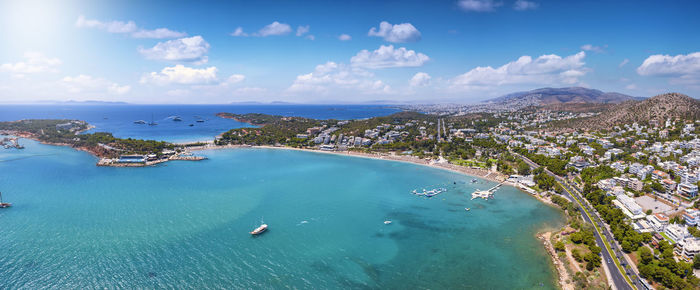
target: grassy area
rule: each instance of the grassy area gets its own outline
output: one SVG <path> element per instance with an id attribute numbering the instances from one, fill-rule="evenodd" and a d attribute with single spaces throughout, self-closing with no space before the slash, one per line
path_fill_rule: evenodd
<path id="1" fill-rule="evenodd" d="M 670 243 L 673 244 L 675 244 L 675 242 L 663 232 L 658 232 L 660 235 Z"/>
<path id="2" fill-rule="evenodd" d="M 469 167 L 476 166 L 474 167 L 486 168 L 486 163 L 473 160 L 469 160 L 461 159 L 453 158 L 455 159 L 449 159 L 450 163 L 461 166 Z"/>

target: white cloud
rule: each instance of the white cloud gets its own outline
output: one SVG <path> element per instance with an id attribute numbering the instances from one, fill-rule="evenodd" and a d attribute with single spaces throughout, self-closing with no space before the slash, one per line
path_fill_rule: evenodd
<path id="1" fill-rule="evenodd" d="M 310 26 L 308 25 L 304 26 L 298 26 L 297 30 L 296 31 L 296 36 L 302 36 L 310 31 Z"/>
<path id="2" fill-rule="evenodd" d="M 181 84 L 207 84 L 217 82 L 217 67 L 211 67 L 198 69 L 182 66 L 184 65 L 175 65 L 177 66 L 163 68 L 160 72 L 152 72 L 142 77 L 140 81 L 142 84 L 150 83 L 158 85 Z"/>
<path id="3" fill-rule="evenodd" d="M 26 74 L 50 72 L 56 72 L 58 71 L 57 67 L 62 63 L 60 59 L 48 57 L 38 52 L 25 52 L 23 61 L 12 63 L 8 63 L 0 64 L 0 72 L 8 72 L 14 75 L 19 76 Z"/>
<path id="4" fill-rule="evenodd" d="M 308 35 L 304 38 L 310 40 L 315 40 L 315 36 L 313 35 Z"/>
<path id="5" fill-rule="evenodd" d="M 192 62 L 200 64 L 202 63 L 206 63 L 208 59 L 207 55 L 210 45 L 200 36 L 193 36 L 193 37 L 177 39 L 158 43 L 154 47 L 147 49 L 139 48 L 139 52 L 148 59 L 170 61 L 177 61 Z"/>
<path id="6" fill-rule="evenodd" d="M 527 84 L 563 84 L 570 85 L 580 83 L 579 78 L 585 75 L 587 70 L 584 65 L 585 52 L 582 51 L 576 54 L 565 57 L 561 57 L 557 55 L 542 55 L 535 59 L 530 56 L 521 56 L 518 60 L 510 62 L 497 68 L 490 67 L 492 66 L 474 68 L 468 72 L 458 76 L 451 80 L 453 87 L 465 87 L 469 88 L 480 87 L 488 87 L 504 85 Z"/>
<path id="7" fill-rule="evenodd" d="M 230 76 L 229 77 L 225 82 L 226 85 L 236 84 L 241 82 L 245 80 L 245 76 L 241 74 L 234 74 Z"/>
<path id="8" fill-rule="evenodd" d="M 132 37 L 137 38 L 156 38 L 154 39 L 185 37 L 187 34 L 183 32 L 173 31 L 166 28 L 159 28 L 151 30 L 140 28 L 132 21 L 122 22 L 124 21 L 109 21 L 105 22 L 91 19 L 87 19 L 81 14 L 76 21 L 75 26 L 81 28 L 93 28 L 103 30 L 110 33 L 123 34 L 128 34 Z"/>
<path id="9" fill-rule="evenodd" d="M 678 77 L 678 78 L 687 80 L 698 79 L 700 78 L 700 52 L 696 52 L 685 55 L 682 54 L 674 56 L 666 55 L 652 55 L 645 59 L 641 66 L 637 67 L 637 73 L 644 76 Z"/>
<path id="10" fill-rule="evenodd" d="M 352 39 L 352 37 L 350 35 L 346 34 L 342 34 L 338 36 L 338 39 L 342 41 L 348 41 Z"/>
<path id="11" fill-rule="evenodd" d="M 294 82 L 286 91 L 293 94 L 304 93 L 315 93 L 323 95 L 348 93 L 353 94 L 385 94 L 391 92 L 391 87 L 380 80 L 373 79 L 373 74 L 364 70 L 350 66 L 333 62 L 328 62 L 317 66 L 313 72 L 307 74 L 299 75 Z"/>
<path id="12" fill-rule="evenodd" d="M 417 87 L 426 86 L 430 83 L 431 77 L 429 74 L 422 72 L 417 72 L 411 79 L 409 83 L 411 87 Z"/>
<path id="13" fill-rule="evenodd" d="M 421 34 L 412 24 L 408 23 L 397 24 L 393 25 L 385 21 L 382 21 L 379 26 L 379 29 L 373 27 L 369 30 L 368 35 L 373 36 L 382 37 L 385 41 L 397 43 L 416 42 L 421 40 Z"/>
<path id="14" fill-rule="evenodd" d="M 78 94 L 78 93 L 97 94 L 107 93 L 115 95 L 122 95 L 128 93 L 131 89 L 131 87 L 127 85 L 121 85 L 101 78 L 97 78 L 87 75 L 79 75 L 75 77 L 66 76 L 59 82 L 67 89 L 69 93 L 73 93 Z"/>
<path id="15" fill-rule="evenodd" d="M 459 0 L 458 5 L 462 10 L 476 12 L 489 12 L 494 11 L 504 3 L 491 0 Z"/>
<path id="16" fill-rule="evenodd" d="M 237 27 L 234 32 L 233 31 L 230 35 L 232 36 L 239 37 L 247 37 L 248 35 L 248 34 L 244 32 L 242 27 Z"/>
<path id="17" fill-rule="evenodd" d="M 625 65 L 629 63 L 629 59 L 625 59 L 617 66 L 620 68 L 624 67 Z"/>
<path id="18" fill-rule="evenodd" d="M 628 84 L 625 88 L 628 90 L 636 90 L 638 89 L 636 85 L 634 84 Z"/>
<path id="19" fill-rule="evenodd" d="M 274 22 L 268 25 L 267 25 L 253 35 L 263 37 L 272 36 L 285 35 L 290 33 L 292 31 L 291 26 L 287 24 L 274 21 Z"/>
<path id="20" fill-rule="evenodd" d="M 581 50 L 586 51 L 590 51 L 598 53 L 602 53 L 605 52 L 605 48 L 607 48 L 607 45 L 600 47 L 602 46 L 597 46 L 590 44 L 586 44 L 581 46 Z"/>
<path id="21" fill-rule="evenodd" d="M 513 4 L 513 9 L 520 11 L 531 10 L 533 10 L 539 7 L 539 4 L 535 2 L 523 0 L 518 0 Z"/>
<path id="22" fill-rule="evenodd" d="M 378 49 L 371 52 L 367 50 L 362 50 L 352 57 L 350 62 L 353 66 L 372 69 L 388 68 L 397 67 L 419 67 L 429 60 L 429 56 L 401 47 L 395 49 L 393 45 L 386 46 L 382 45 Z"/>

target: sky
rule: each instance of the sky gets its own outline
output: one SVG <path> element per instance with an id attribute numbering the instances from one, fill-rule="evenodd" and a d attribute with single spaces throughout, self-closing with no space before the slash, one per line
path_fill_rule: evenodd
<path id="1" fill-rule="evenodd" d="M 117 101 L 148 104 L 224 104 L 238 102 L 281 102 L 334 104 L 382 102 L 407 103 L 474 103 L 513 92 L 539 88 L 579 86 L 645 97 L 667 92 L 680 92 L 696 98 L 700 97 L 700 1 L 571 1 L 517 0 L 387 1 L 69 1 L 0 0 L 0 103 L 27 103 L 49 101 Z"/>

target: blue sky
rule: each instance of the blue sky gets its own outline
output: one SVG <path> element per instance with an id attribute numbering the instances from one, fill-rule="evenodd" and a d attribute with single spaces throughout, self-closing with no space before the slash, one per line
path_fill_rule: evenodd
<path id="1" fill-rule="evenodd" d="M 368 1 L 220 1 L 213 2 L 135 1 L 64 1 L 4 0 L 0 7 L 0 103 L 19 103 L 46 100 L 96 100 L 141 103 L 224 103 L 248 101 L 282 101 L 306 103 L 359 103 L 377 100 L 404 102 L 449 102 L 472 103 L 515 91 L 545 87 L 582 86 L 644 97 L 675 90 L 696 98 L 700 92 L 700 38 L 698 34 L 700 1 L 542 1 L 538 0 Z"/>

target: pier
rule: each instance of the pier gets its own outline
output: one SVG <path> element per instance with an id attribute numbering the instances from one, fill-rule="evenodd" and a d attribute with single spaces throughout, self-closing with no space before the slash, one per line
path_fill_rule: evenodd
<path id="1" fill-rule="evenodd" d="M 477 190 L 473 193 L 472 194 L 472 200 L 477 198 L 481 198 L 486 199 L 492 198 L 495 191 L 503 185 L 503 182 L 502 182 L 487 190 Z"/>

